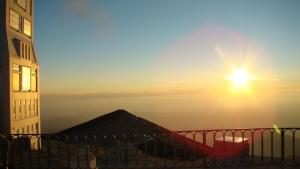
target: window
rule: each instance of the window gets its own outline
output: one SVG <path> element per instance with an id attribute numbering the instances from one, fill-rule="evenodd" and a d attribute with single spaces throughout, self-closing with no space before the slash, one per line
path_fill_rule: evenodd
<path id="1" fill-rule="evenodd" d="M 31 89 L 31 81 L 30 83 L 31 79 L 31 69 L 28 67 L 22 66 L 22 91 L 30 91 Z"/>
<path id="2" fill-rule="evenodd" d="M 20 91 L 20 66 L 15 64 L 13 64 L 13 78 L 12 76 L 13 80 L 12 78 L 13 82 L 13 91 Z"/>
<path id="3" fill-rule="evenodd" d="M 32 69 L 31 84 L 31 91 L 36 92 L 37 90 L 37 70 L 36 69 Z"/>
<path id="4" fill-rule="evenodd" d="M 20 18 L 19 14 L 10 9 L 9 13 L 10 17 L 9 23 L 10 27 L 11 27 L 19 31 L 20 27 L 19 29 L 20 25 Z"/>
<path id="5" fill-rule="evenodd" d="M 17 0 L 17 4 L 24 9 L 26 9 L 26 2 L 28 1 L 24 0 Z"/>
<path id="6" fill-rule="evenodd" d="M 24 17 L 23 28 L 23 33 L 28 36 L 31 37 L 31 22 L 30 22 L 26 19 Z"/>

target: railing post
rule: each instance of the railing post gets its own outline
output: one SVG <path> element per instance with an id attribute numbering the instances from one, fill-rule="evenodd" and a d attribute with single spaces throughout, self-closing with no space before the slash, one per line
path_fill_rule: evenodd
<path id="1" fill-rule="evenodd" d="M 128 150 L 127 143 L 125 143 L 125 145 L 124 149 L 125 147 L 124 152 L 124 164 L 126 169 L 128 168 Z"/>
<path id="2" fill-rule="evenodd" d="M 295 163 L 296 158 L 295 145 L 295 132 L 297 131 L 293 130 L 292 133 L 293 131 L 293 144 L 292 142 L 293 146 L 292 144 L 293 148 L 293 163 Z"/>
<path id="3" fill-rule="evenodd" d="M 73 136 L 75 137 L 76 153 L 76 162 L 77 168 L 80 168 L 80 159 L 79 151 L 79 147 L 78 143 L 79 145 L 78 140 L 78 136 L 77 135 Z"/>
<path id="4" fill-rule="evenodd" d="M 123 135 L 124 139 L 124 145 L 125 143 L 124 152 L 124 164 L 126 169 L 128 168 L 128 141 L 126 135 Z"/>
<path id="5" fill-rule="evenodd" d="M 281 129 L 281 162 L 284 163 L 285 159 L 285 136 L 284 133 L 285 135 L 284 131 L 285 133 L 284 129 Z"/>
<path id="6" fill-rule="evenodd" d="M 196 160 L 196 144 L 194 144 L 193 149 L 193 160 L 192 158 L 193 162 L 193 168 L 195 166 Z M 196 142 L 196 133 L 193 133 L 193 141 Z"/>
<path id="7" fill-rule="evenodd" d="M 47 141 L 47 154 L 48 162 L 48 166 L 50 169 L 52 165 L 51 162 L 51 138 L 50 138 L 47 136 L 46 135 Z"/>
<path id="8" fill-rule="evenodd" d="M 147 143 L 147 135 L 146 134 L 142 135 L 144 136 L 144 150 L 145 150 L 144 154 L 145 152 L 144 157 L 144 161 L 145 163 L 144 164 L 146 168 L 148 165 L 148 161 L 147 154 L 148 150 Z"/>
<path id="9" fill-rule="evenodd" d="M 203 137 L 202 135 L 203 139 L 203 144 L 206 145 L 206 131 L 203 131 L 202 133 Z M 207 160 L 206 155 L 203 160 L 203 167 L 205 168 L 207 165 Z"/>
<path id="10" fill-rule="evenodd" d="M 264 131 L 260 131 L 261 133 L 261 163 L 265 162 L 264 161 Z"/>
<path id="11" fill-rule="evenodd" d="M 274 161 L 274 142 L 273 144 L 274 140 L 274 133 L 272 129 L 271 134 L 271 160 L 272 164 Z"/>
<path id="12" fill-rule="evenodd" d="M 90 144 L 89 146 L 89 140 L 87 139 L 89 139 L 87 135 L 84 136 L 86 147 L 86 155 L 85 153 L 86 157 L 86 167 L 89 168 L 90 168 L 90 161 L 91 159 L 92 161 L 92 157 L 90 160 L 89 156 L 89 148 Z"/>
<path id="13" fill-rule="evenodd" d="M 153 135 L 154 141 L 154 157 L 156 157 L 157 157 L 157 141 L 156 134 Z M 157 159 L 155 158 L 154 165 L 154 167 L 157 167 Z"/>
<path id="14" fill-rule="evenodd" d="M 251 144 L 252 142 L 251 149 L 251 159 L 253 165 L 254 163 L 254 157 L 255 143 L 254 141 L 255 133 L 254 134 L 255 130 L 252 130 L 251 133 Z"/>

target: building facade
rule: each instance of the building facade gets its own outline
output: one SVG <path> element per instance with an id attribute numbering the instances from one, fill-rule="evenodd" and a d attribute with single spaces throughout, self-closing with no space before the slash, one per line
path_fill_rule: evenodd
<path id="1" fill-rule="evenodd" d="M 0 132 L 7 134 L 27 134 L 40 133 L 40 105 L 39 72 L 39 66 L 34 47 L 34 0 L 0 0 L 0 79 Z"/>

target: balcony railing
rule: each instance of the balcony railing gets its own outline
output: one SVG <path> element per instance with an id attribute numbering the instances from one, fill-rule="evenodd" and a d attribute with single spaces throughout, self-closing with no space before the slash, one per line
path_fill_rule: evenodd
<path id="1" fill-rule="evenodd" d="M 167 131 L 148 133 L 115 133 L 96 135 L 86 135 L 77 133 L 68 135 L 50 134 L 13 134 L 11 148 L 9 154 L 9 165 L 11 168 L 30 169 L 60 169 L 64 168 L 69 169 L 91 169 L 89 168 L 109 169 L 138 168 L 142 169 L 151 168 L 178 168 L 182 169 L 199 168 L 244 168 L 256 166 L 263 166 L 272 168 L 281 167 L 300 168 L 300 128 L 281 128 L 277 129 L 269 128 L 254 128 L 252 129 L 229 129 L 207 130 L 175 131 L 173 132 Z"/>

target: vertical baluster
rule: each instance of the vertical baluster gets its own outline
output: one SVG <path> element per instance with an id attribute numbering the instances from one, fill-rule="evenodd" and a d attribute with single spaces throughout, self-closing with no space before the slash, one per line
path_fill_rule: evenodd
<path id="1" fill-rule="evenodd" d="M 105 149 L 105 168 L 108 168 L 109 163 L 108 165 L 109 162 L 108 155 L 109 152 L 108 151 L 108 146 L 106 146 Z M 104 135 L 104 139 L 106 139 L 107 139 L 109 138 Z M 115 139 L 115 136 L 112 136 L 113 139 Z M 115 141 L 114 143 L 115 140 L 113 140 L 113 144 L 115 144 Z M 105 143 L 108 143 L 108 141 L 106 140 Z"/>
<path id="2" fill-rule="evenodd" d="M 285 132 L 284 129 L 281 129 L 281 162 L 284 163 L 285 159 L 285 134 L 284 136 Z"/>
<path id="3" fill-rule="evenodd" d="M 98 160 L 98 158 L 97 160 L 98 154 L 98 145 L 97 136 L 95 135 L 93 136 L 94 140 L 95 152 L 94 156 L 95 154 L 96 165 Z"/>
<path id="4" fill-rule="evenodd" d="M 28 135 L 29 141 L 28 157 L 28 160 L 29 168 L 32 168 L 32 156 L 31 145 L 32 135 Z"/>
<path id="5" fill-rule="evenodd" d="M 46 136 L 47 140 L 47 156 L 48 162 L 48 166 L 50 169 L 52 165 L 51 162 L 51 140 L 50 136 Z"/>
<path id="6" fill-rule="evenodd" d="M 14 144 L 15 146 L 14 141 L 15 135 L 10 135 L 11 139 L 12 143 L 11 141 L 10 151 L 9 155 L 10 155 L 8 164 L 11 165 L 13 165 L 14 161 L 15 163 L 14 154 L 14 148 L 15 150 Z"/>
<path id="7" fill-rule="evenodd" d="M 252 142 L 251 151 L 251 160 L 253 164 L 254 162 L 254 150 L 255 144 L 254 139 L 255 135 L 254 134 L 255 130 L 252 130 L 251 133 L 251 144 Z"/>
<path id="8" fill-rule="evenodd" d="M 70 148 L 70 140 L 69 136 L 66 136 L 67 150 L 67 162 L 68 168 L 71 168 L 71 158 L 70 155 L 71 157 Z"/>
<path id="9" fill-rule="evenodd" d="M 57 151 L 57 157 L 58 155 L 57 159 L 58 157 L 57 161 L 57 165 L 58 167 L 62 167 L 62 158 L 61 160 L 62 156 L 62 153 L 61 152 L 63 148 L 60 144 L 61 144 L 61 137 L 60 136 L 56 136 L 57 146 L 56 145 Z"/>
<path id="10" fill-rule="evenodd" d="M 144 138 L 144 166 L 147 167 L 148 163 L 147 152 L 148 152 L 147 148 L 148 149 L 147 144 L 147 140 L 146 136 L 148 135 L 143 134 Z"/>
<path id="11" fill-rule="evenodd" d="M 134 134 L 134 139 L 136 143 L 137 141 L 137 146 L 135 150 L 135 168 L 137 168 L 138 164 L 138 152 L 139 140 L 137 134 Z"/>
<path id="12" fill-rule="evenodd" d="M 41 168 L 41 149 L 42 147 L 41 148 L 42 144 L 41 142 L 42 136 L 40 135 L 38 135 L 38 168 Z"/>
<path id="13" fill-rule="evenodd" d="M 124 151 L 125 155 L 124 159 L 125 161 L 125 168 L 127 169 L 129 164 L 128 150 L 128 145 L 129 144 L 125 143 L 125 153 Z"/>
<path id="14" fill-rule="evenodd" d="M 108 167 L 108 146 L 105 146 L 105 168 L 107 169 Z M 105 139 L 105 136 L 104 137 Z"/>
<path id="15" fill-rule="evenodd" d="M 86 167 L 89 168 L 90 168 L 90 164 L 89 153 L 89 143 L 90 143 L 88 139 L 88 137 L 86 134 L 84 137 L 86 146 L 86 150 L 85 155 L 86 153 L 85 157 L 86 155 Z"/>
<path id="16" fill-rule="evenodd" d="M 275 162 L 274 161 L 274 131 L 272 128 L 271 133 L 271 163 Z"/>
<path id="17" fill-rule="evenodd" d="M 154 142 L 154 155 L 155 159 L 154 164 L 154 168 L 158 167 L 157 166 L 157 157 L 158 159 L 157 154 L 157 139 L 156 134 L 153 134 Z"/>
<path id="18" fill-rule="evenodd" d="M 175 167 L 177 163 L 177 147 L 175 134 L 172 133 L 173 147 L 173 160 L 174 162 L 173 167 Z"/>
<path id="19" fill-rule="evenodd" d="M 80 156 L 79 151 L 78 138 L 79 140 L 78 135 L 76 135 L 75 138 L 76 153 L 76 162 L 77 168 L 80 168 Z"/>
<path id="20" fill-rule="evenodd" d="M 128 161 L 129 160 L 128 157 L 129 159 L 128 154 L 128 142 L 126 141 L 128 141 L 126 136 L 124 133 L 123 137 L 124 141 L 123 140 L 124 148 L 124 167 L 127 169 L 129 164 Z"/>
<path id="21" fill-rule="evenodd" d="M 164 145 L 163 149 L 165 158 L 164 161 L 164 168 L 168 167 L 167 166 L 167 156 L 168 158 L 167 150 L 167 142 L 165 139 L 163 142 L 163 147 Z M 166 135 L 165 133 L 164 135 Z M 165 138 L 166 138 L 166 137 L 165 136 Z"/>
<path id="22" fill-rule="evenodd" d="M 20 137 L 17 138 L 21 141 L 17 144 L 19 144 L 19 156 L 20 166 L 21 168 L 25 168 L 23 164 L 23 151 L 24 153 L 23 147 L 23 143 L 21 142 L 25 141 L 24 137 L 20 138 Z"/>
<path id="23" fill-rule="evenodd" d="M 203 131 L 202 134 L 203 144 L 206 145 L 206 131 Z M 204 156 L 203 161 L 203 166 L 206 167 L 207 167 L 207 158 L 208 157 Z"/>
<path id="24" fill-rule="evenodd" d="M 264 131 L 261 131 L 260 129 L 261 139 L 261 163 L 265 162 L 264 161 L 264 135 L 263 137 Z"/>
<path id="25" fill-rule="evenodd" d="M 193 153 L 192 160 L 193 162 L 192 166 L 195 167 L 196 166 L 195 162 L 196 164 L 196 133 L 193 133 L 193 142 L 195 143 L 193 147 Z"/>
<path id="26" fill-rule="evenodd" d="M 293 144 L 292 142 L 293 146 L 293 163 L 295 163 L 296 152 L 295 151 L 295 134 L 296 130 L 292 130 L 293 134 Z"/>

